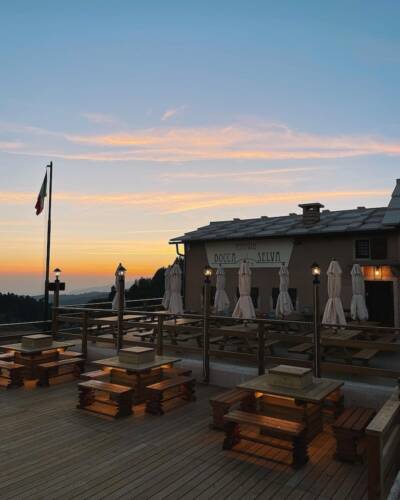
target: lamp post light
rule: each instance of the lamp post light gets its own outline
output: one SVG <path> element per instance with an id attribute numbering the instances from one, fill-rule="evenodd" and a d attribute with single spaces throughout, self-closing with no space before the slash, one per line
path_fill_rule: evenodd
<path id="1" fill-rule="evenodd" d="M 48 285 L 49 291 L 53 291 L 53 298 L 52 321 L 52 331 L 54 336 L 57 336 L 58 332 L 58 317 L 59 297 L 60 291 L 65 291 L 65 283 L 60 281 L 61 271 L 58 267 L 54 271 L 55 278 L 54 282 L 50 282 Z"/>
<path id="2" fill-rule="evenodd" d="M 213 274 L 213 270 L 210 266 L 206 266 L 203 271 L 204 281 L 203 311 L 203 371 L 204 383 L 209 384 L 210 380 L 210 373 L 209 350 L 209 325 L 210 303 L 210 292 L 211 278 Z"/>
<path id="3" fill-rule="evenodd" d="M 118 321 L 117 344 L 117 350 L 118 352 L 122 349 L 123 345 L 123 321 L 125 301 L 125 276 L 126 270 L 122 264 L 120 263 L 117 268 L 116 272 L 118 288 Z"/>
<path id="4" fill-rule="evenodd" d="M 320 278 L 321 270 L 318 264 L 314 262 L 311 267 L 311 271 L 313 278 L 313 321 L 314 325 L 313 340 L 314 345 L 313 368 L 313 373 L 315 377 L 321 377 L 321 370 L 320 366 L 321 362 L 321 356 L 320 333 L 320 315 L 319 294 Z"/>

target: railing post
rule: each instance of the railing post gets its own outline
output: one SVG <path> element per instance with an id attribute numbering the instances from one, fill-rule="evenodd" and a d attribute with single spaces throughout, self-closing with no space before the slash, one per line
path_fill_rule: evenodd
<path id="1" fill-rule="evenodd" d="M 88 312 L 83 312 L 82 330 L 81 349 L 82 355 L 84 359 L 87 359 L 88 351 Z"/>
<path id="2" fill-rule="evenodd" d="M 258 327 L 258 374 L 260 375 L 264 375 L 265 373 L 265 331 L 264 324 L 259 322 Z"/>
<path id="3" fill-rule="evenodd" d="M 58 306 L 53 305 L 52 318 L 52 334 L 54 338 L 57 338 L 58 334 L 58 329 L 59 331 L 58 324 Z"/>
<path id="4" fill-rule="evenodd" d="M 203 319 L 203 375 L 205 384 L 209 384 L 210 380 L 210 371 L 209 348 L 209 324 L 210 302 L 210 280 L 205 278 L 204 287 L 204 296 Z"/>
<path id="5" fill-rule="evenodd" d="M 117 353 L 121 350 L 123 346 L 123 335 L 124 331 L 123 326 L 124 317 L 125 295 L 125 278 L 123 273 L 118 275 L 119 296 L 118 307 L 118 314 L 117 337 Z"/>
<path id="6" fill-rule="evenodd" d="M 319 279 L 314 278 L 313 285 L 313 324 L 313 342 L 314 346 L 313 367 L 313 373 L 315 377 L 321 377 L 321 354 L 320 331 L 320 316 L 319 293 Z"/>
<path id="7" fill-rule="evenodd" d="M 158 315 L 157 320 L 157 335 L 156 340 L 157 344 L 156 348 L 157 352 L 157 355 L 162 356 L 163 354 L 163 323 L 164 319 L 163 315 Z"/>

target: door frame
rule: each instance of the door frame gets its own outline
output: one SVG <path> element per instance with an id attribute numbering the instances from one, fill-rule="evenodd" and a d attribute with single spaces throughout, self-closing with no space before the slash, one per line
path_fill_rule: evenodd
<path id="1" fill-rule="evenodd" d="M 364 280 L 370 282 L 392 282 L 393 290 L 393 298 L 394 318 L 394 327 L 399 329 L 400 325 L 400 304 L 399 299 L 400 301 L 399 284 L 399 278 L 393 277 L 388 278 L 383 278 L 379 280 Z"/>

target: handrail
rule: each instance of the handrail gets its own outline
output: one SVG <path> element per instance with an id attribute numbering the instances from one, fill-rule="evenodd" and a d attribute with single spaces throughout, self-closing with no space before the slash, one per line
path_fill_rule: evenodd
<path id="1" fill-rule="evenodd" d="M 0 323 L 0 328 L 3 327 L 11 327 L 23 325 L 33 325 L 38 324 L 51 323 L 51 320 L 43 320 L 41 321 L 33 321 L 25 322 L 7 323 Z"/>
<path id="2" fill-rule="evenodd" d="M 105 305 L 112 304 L 112 301 L 107 301 L 105 302 L 95 302 L 78 304 L 66 305 L 62 307 L 77 307 L 89 305 Z M 148 302 L 162 301 L 162 297 L 159 298 L 155 298 L 139 299 L 131 299 L 125 300 L 126 304 L 133 302 L 141 302 L 139 303 Z"/>
<path id="3" fill-rule="evenodd" d="M 125 308 L 124 310 L 124 314 L 136 314 L 146 316 L 162 316 L 176 318 L 197 319 L 202 320 L 204 315 L 195 313 L 172 314 L 167 311 L 156 311 L 140 310 Z M 310 326 L 314 323 L 308 321 L 288 320 L 282 320 L 263 318 L 253 318 L 249 323 L 259 324 L 260 323 L 267 324 L 286 325 L 290 324 L 297 325 Z M 107 309 L 107 310 L 95 308 L 80 308 L 72 306 L 60 306 L 54 309 L 61 313 L 64 310 L 74 310 L 77 312 L 108 313 L 112 312 L 116 314 L 118 313 L 118 309 Z M 211 320 L 227 322 L 226 321 L 237 323 L 243 323 L 243 319 L 230 317 L 226 316 L 210 315 L 209 319 Z"/>

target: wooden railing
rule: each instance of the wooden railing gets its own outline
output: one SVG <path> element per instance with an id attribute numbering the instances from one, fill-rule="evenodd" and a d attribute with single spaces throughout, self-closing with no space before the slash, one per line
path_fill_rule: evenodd
<path id="1" fill-rule="evenodd" d="M 368 500 L 382 500 L 387 498 L 400 466 L 400 406 L 399 395 L 396 390 L 392 397 L 386 402 L 366 429 L 367 439 L 368 471 Z"/>
<path id="2" fill-rule="evenodd" d="M 215 359 L 236 360 L 258 367 L 259 374 L 265 373 L 266 364 L 289 364 L 297 366 L 311 367 L 312 363 L 311 359 L 293 357 L 285 353 L 278 356 L 267 353 L 265 349 L 265 341 L 279 341 L 286 345 L 292 345 L 312 342 L 313 323 L 305 321 L 297 321 L 262 319 L 258 318 L 251 322 L 256 325 L 256 329 L 244 333 L 238 332 L 233 333 L 226 327 L 243 323 L 240 320 L 224 316 L 210 316 L 205 330 L 203 314 L 184 314 L 176 316 L 166 312 L 142 310 L 138 304 L 132 305 L 125 310 L 125 314 L 138 314 L 150 322 L 156 333 L 154 342 L 142 341 L 123 341 L 128 345 L 154 346 L 160 355 L 165 349 L 180 354 L 195 354 L 201 357 L 208 356 Z M 348 325 L 345 330 L 356 330 L 366 335 L 364 339 L 343 340 L 339 338 L 321 338 L 322 347 L 354 350 L 373 349 L 390 353 L 397 353 L 400 360 L 400 343 L 378 340 L 389 333 L 400 337 L 399 328 L 373 327 L 361 325 Z M 117 315 L 117 311 L 92 307 L 81 308 L 74 306 L 64 306 L 57 309 L 58 321 L 78 325 L 85 342 L 96 339 L 95 327 L 104 323 L 103 316 Z M 400 376 L 400 369 L 394 364 L 393 368 L 364 366 L 346 361 L 341 362 L 323 360 L 321 364 L 322 374 L 346 374 L 352 376 L 378 378 L 382 377 L 397 380 Z M 218 349 L 213 341 L 217 337 L 243 337 L 253 343 L 252 351 L 241 352 L 225 349 Z M 197 334 L 202 342 L 207 334 L 211 347 L 205 350 L 202 346 L 168 342 L 168 337 L 164 338 L 163 334 L 170 331 Z M 180 326 L 164 326 L 165 320 L 170 318 L 195 319 L 197 324 Z M 136 327 L 143 328 L 143 319 L 135 321 L 123 321 L 124 330 Z M 113 338 L 101 340 L 112 343 Z M 336 327 L 329 325 L 329 330 Z M 103 332 L 111 332 L 111 328 Z M 86 344 L 83 348 L 88 349 Z"/>
<path id="3" fill-rule="evenodd" d="M 13 323 L 0 323 L 0 342 L 15 341 L 15 342 L 19 341 L 22 336 L 27 336 L 39 333 L 48 334 L 52 334 L 53 331 L 51 319 L 46 321 L 15 322 Z M 59 333 L 79 333 L 77 327 L 61 329 Z"/>

